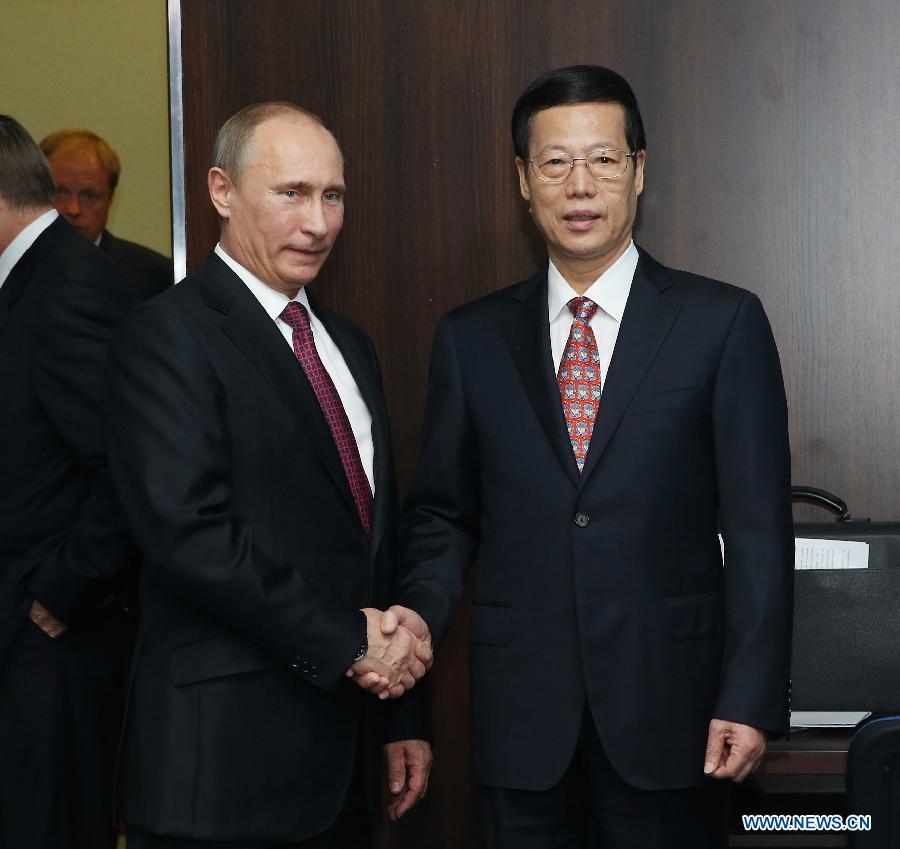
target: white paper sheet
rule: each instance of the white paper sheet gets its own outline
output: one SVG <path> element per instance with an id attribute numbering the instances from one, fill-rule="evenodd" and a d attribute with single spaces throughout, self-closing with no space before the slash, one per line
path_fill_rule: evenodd
<path id="1" fill-rule="evenodd" d="M 820 569 L 863 569 L 868 568 L 869 547 L 868 543 L 856 541 L 803 538 L 796 538 L 795 543 L 795 570 Z"/>
<path id="2" fill-rule="evenodd" d="M 870 715 L 871 711 L 792 711 L 790 721 L 791 728 L 840 727 L 853 727 Z"/>

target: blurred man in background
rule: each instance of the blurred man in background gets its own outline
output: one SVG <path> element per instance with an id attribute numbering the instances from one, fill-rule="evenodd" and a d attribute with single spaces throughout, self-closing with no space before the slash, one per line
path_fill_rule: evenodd
<path id="1" fill-rule="evenodd" d="M 118 183 L 121 169 L 119 157 L 110 145 L 95 133 L 85 129 L 63 129 L 46 136 L 39 145 L 50 163 L 56 188 L 54 202 L 57 210 L 72 226 L 106 253 L 132 278 L 142 280 L 153 285 L 156 294 L 172 284 L 174 275 L 172 260 L 142 245 L 113 236 L 105 227 Z"/>

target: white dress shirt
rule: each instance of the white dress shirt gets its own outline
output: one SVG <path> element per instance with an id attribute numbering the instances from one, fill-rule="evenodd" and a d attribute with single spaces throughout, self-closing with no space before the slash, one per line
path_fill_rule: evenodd
<path id="1" fill-rule="evenodd" d="M 308 311 L 315 346 L 323 365 L 334 383 L 347 416 L 357 444 L 361 461 L 371 488 L 374 494 L 374 446 L 371 414 L 347 365 L 343 356 L 324 326 L 311 309 L 305 289 L 301 288 L 294 299 Z M 218 243 L 214 251 L 238 276 L 247 286 L 269 316 L 293 352 L 292 328 L 279 317 L 290 300 L 286 295 L 268 286 L 227 254 Z"/>
<path id="2" fill-rule="evenodd" d="M 12 241 L 0 255 L 0 287 L 2 287 L 14 267 L 26 252 L 43 232 L 49 227 L 58 216 L 57 210 L 53 209 L 42 214 L 23 229 Z"/>
<path id="3" fill-rule="evenodd" d="M 599 307 L 590 322 L 598 346 L 600 361 L 601 393 L 606 384 L 606 377 L 612 358 L 617 337 L 639 257 L 638 251 L 632 241 L 622 255 L 582 295 L 597 303 Z M 548 307 L 551 349 L 555 372 L 558 372 L 574 318 L 567 302 L 579 296 L 550 260 L 548 272 Z"/>

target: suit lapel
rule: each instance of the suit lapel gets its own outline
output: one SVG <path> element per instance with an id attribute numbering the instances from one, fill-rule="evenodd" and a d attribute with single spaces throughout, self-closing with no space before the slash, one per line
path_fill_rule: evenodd
<path id="1" fill-rule="evenodd" d="M 665 269 L 641 251 L 601 398 L 594 430 L 581 479 L 583 484 L 594 469 L 664 340 L 679 310 L 679 306 L 672 298 L 667 298 L 662 294 L 673 285 Z"/>
<path id="2" fill-rule="evenodd" d="M 524 284 L 515 294 L 516 304 L 500 318 L 521 380 L 537 417 L 559 461 L 574 484 L 578 483 L 579 477 L 566 427 L 558 385 L 554 371 L 549 332 L 547 271 L 545 266 Z"/>
<path id="3" fill-rule="evenodd" d="M 224 332 L 253 364 L 283 400 L 302 426 L 317 454 L 354 513 L 356 509 L 334 440 L 316 397 L 296 358 L 265 311 L 247 287 L 214 253 L 208 258 L 200 272 L 200 287 L 207 305 L 226 314 L 221 326 Z"/>
<path id="4" fill-rule="evenodd" d="M 370 550 L 373 558 L 384 533 L 392 487 L 390 480 L 390 470 L 392 453 L 387 413 L 378 375 L 373 367 L 372 354 L 368 347 L 361 344 L 361 336 L 349 331 L 347 323 L 334 313 L 323 307 L 307 288 L 307 296 L 313 311 L 325 326 L 329 334 L 339 349 L 372 417 L 372 435 L 374 446 L 374 487 L 375 493 Z"/>

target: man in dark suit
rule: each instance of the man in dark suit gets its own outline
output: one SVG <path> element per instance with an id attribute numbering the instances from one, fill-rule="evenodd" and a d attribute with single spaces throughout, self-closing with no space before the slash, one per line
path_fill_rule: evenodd
<path id="1" fill-rule="evenodd" d="M 76 229 L 111 257 L 123 270 L 128 278 L 153 288 L 156 295 L 173 283 L 173 260 L 142 245 L 114 236 L 105 228 L 121 173 L 120 160 L 115 150 L 103 139 L 89 130 L 68 128 L 54 132 L 43 139 L 40 145 L 51 166 L 56 187 L 54 202 L 58 211 Z"/>
<path id="2" fill-rule="evenodd" d="M 513 128 L 520 188 L 549 252 L 550 263 L 523 282 L 452 311 L 440 322 L 433 351 L 419 474 L 404 519 L 406 573 L 399 596 L 441 636 L 462 591 L 463 570 L 473 558 L 479 564 L 471 614 L 471 667 L 475 756 L 482 784 L 490 847 L 601 847 L 611 849 L 724 846 L 714 779 L 743 780 L 763 756 L 767 733 L 786 730 L 792 574 L 792 545 L 786 405 L 777 351 L 759 299 L 747 291 L 663 266 L 632 243 L 632 228 L 644 178 L 645 138 L 637 103 L 627 82 L 605 67 L 580 66 L 553 71 L 528 87 L 515 106 Z M 724 570 L 717 533 L 724 536 Z"/>
<path id="3" fill-rule="evenodd" d="M 136 556 L 115 498 L 100 430 L 99 397 L 109 340 L 117 323 L 147 293 L 138 283 L 125 284 L 110 259 L 76 233 L 52 207 L 53 179 L 45 157 L 24 129 L 10 117 L 0 115 L 0 515 L 0 844 L 6 849 L 113 847 L 112 777 L 133 628 L 123 572 Z"/>
<path id="4" fill-rule="evenodd" d="M 367 802 L 368 741 L 385 739 L 395 816 L 401 815 L 424 792 L 431 755 L 417 691 L 383 708 L 354 684 L 398 697 L 425 673 L 430 647 L 380 612 L 390 600 L 395 553 L 395 495 L 389 431 L 378 364 L 370 341 L 358 327 L 323 306 L 306 290 L 327 258 L 343 223 L 343 158 L 335 140 L 319 119 L 291 103 L 266 103 L 249 106 L 227 121 L 217 136 L 208 190 L 222 223 L 220 242 L 198 272 L 136 312 L 120 334 L 111 359 L 108 410 L 111 460 L 125 509 L 144 556 L 140 625 L 126 740 L 125 810 L 129 848 L 287 846 L 344 849 L 369 846 Z M 419 631 L 410 611 L 399 611 Z"/>

